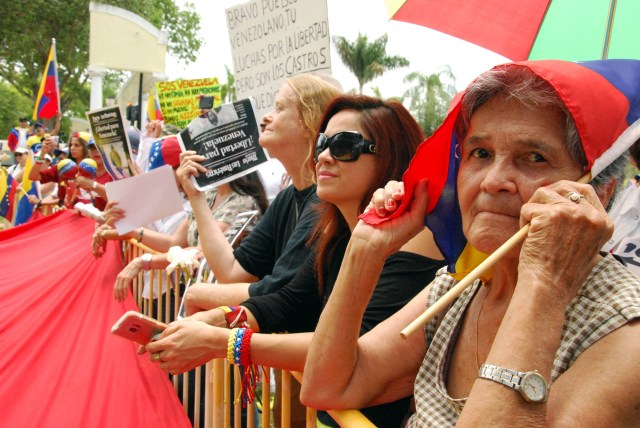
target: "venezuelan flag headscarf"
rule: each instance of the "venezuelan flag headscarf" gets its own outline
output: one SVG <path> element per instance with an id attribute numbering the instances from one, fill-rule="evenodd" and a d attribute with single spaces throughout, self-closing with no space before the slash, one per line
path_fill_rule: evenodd
<path id="1" fill-rule="evenodd" d="M 550 84 L 556 92 L 574 121 L 587 159 L 586 172 L 590 171 L 594 177 L 621 154 L 640 137 L 640 61 L 636 60 L 605 60 L 574 63 L 565 61 L 547 60 L 517 62 L 497 66 L 493 69 L 526 68 Z M 405 186 L 405 197 L 398 211 L 388 218 L 394 218 L 402 213 L 411 199 L 416 185 L 422 179 L 428 179 L 428 205 L 425 215 L 425 224 L 433 233 L 436 243 L 448 262 L 449 272 L 459 279 L 478 265 L 487 256 L 469 246 L 462 232 L 462 223 L 456 184 L 459 165 L 458 138 L 455 134 L 454 127 L 461 111 L 461 103 L 466 92 L 455 98 L 449 112 L 442 125 L 419 148 L 403 178 Z M 370 225 L 387 221 L 371 212 L 363 217 Z M 621 147 L 617 154 L 608 148 Z"/>

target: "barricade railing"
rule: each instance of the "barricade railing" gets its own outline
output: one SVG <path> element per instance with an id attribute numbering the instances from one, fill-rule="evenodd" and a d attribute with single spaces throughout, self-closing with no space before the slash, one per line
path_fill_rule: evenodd
<path id="1" fill-rule="evenodd" d="M 244 427 L 249 428 L 271 426 L 271 402 L 272 398 L 270 368 L 261 366 L 261 380 L 256 391 L 256 402 L 243 410 L 241 402 L 241 383 L 239 367 L 230 364 L 224 359 L 215 359 L 188 373 L 172 377 L 174 388 L 182 401 L 183 407 L 191 419 L 194 427 L 215 428 Z M 153 270 L 148 271 L 149 285 L 149 297 L 143 297 L 144 281 L 142 271 L 133 282 L 133 294 L 141 312 L 167 323 L 175 320 L 178 314 L 184 286 L 180 287 L 180 274 L 178 270 L 167 276 L 165 270 Z M 281 413 L 279 421 L 274 421 L 273 426 L 287 428 L 291 427 L 291 376 L 302 381 L 302 373 L 282 371 Z M 331 410 L 327 412 L 343 427 L 375 427 L 372 423 L 358 410 Z M 134 240 L 123 241 L 123 255 L 125 264 L 146 252 L 154 254 L 158 252 Z M 306 408 L 306 427 L 316 427 L 316 409 Z M 166 296 L 161 291 L 166 285 Z M 158 286 L 151 286 L 155 281 Z"/>

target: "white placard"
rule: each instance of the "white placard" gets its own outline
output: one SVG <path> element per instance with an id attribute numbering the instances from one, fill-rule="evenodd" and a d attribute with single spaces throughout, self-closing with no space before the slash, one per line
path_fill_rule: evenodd
<path id="1" fill-rule="evenodd" d="M 226 17 L 232 51 L 234 74 L 238 99 L 254 96 L 259 120 L 273 108 L 275 96 L 283 81 L 294 75 L 313 72 L 331 74 L 330 39 L 326 0 L 254 0 L 226 9 Z"/>
<path id="2" fill-rule="evenodd" d="M 111 182 L 105 184 L 108 200 L 118 202 L 117 207 L 125 211 L 126 217 L 115 222 L 117 232 L 121 235 L 183 210 L 182 200 L 179 194 L 173 171 L 170 165 L 164 165 L 145 174 Z"/>

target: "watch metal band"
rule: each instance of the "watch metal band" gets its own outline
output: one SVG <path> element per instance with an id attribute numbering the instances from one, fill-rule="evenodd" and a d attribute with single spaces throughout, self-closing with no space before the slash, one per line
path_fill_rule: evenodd
<path id="1" fill-rule="evenodd" d="M 152 258 L 152 254 L 148 253 L 146 253 L 141 256 L 141 258 L 143 263 L 142 266 L 143 270 L 148 271 L 150 270 L 150 263 Z"/>
<path id="2" fill-rule="evenodd" d="M 488 364 L 483 364 L 480 369 L 478 375 L 479 377 L 497 382 L 512 388 L 516 390 L 520 390 L 520 385 L 522 378 L 526 373 L 517 371 Z"/>

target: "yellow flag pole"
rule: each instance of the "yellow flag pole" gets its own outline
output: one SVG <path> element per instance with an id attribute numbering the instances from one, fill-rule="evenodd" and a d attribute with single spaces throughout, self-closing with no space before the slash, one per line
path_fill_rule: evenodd
<path id="1" fill-rule="evenodd" d="M 441 297 L 441 298 L 428 308 L 417 318 L 401 331 L 400 335 L 405 339 L 426 324 L 447 307 L 458 297 L 486 271 L 490 268 L 506 254 L 523 241 L 527 235 L 529 230 L 528 224 L 523 227 L 515 234 L 467 275 L 457 284 Z M 578 183 L 586 184 L 593 178 L 590 172 L 578 180 Z"/>

